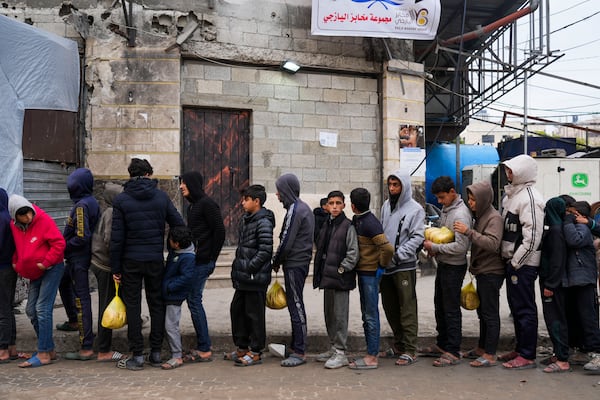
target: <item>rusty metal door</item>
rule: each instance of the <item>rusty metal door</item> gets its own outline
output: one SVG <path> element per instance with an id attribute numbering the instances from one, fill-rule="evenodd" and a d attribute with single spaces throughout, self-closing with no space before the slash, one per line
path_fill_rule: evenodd
<path id="1" fill-rule="evenodd" d="M 243 211 L 240 200 L 240 191 L 249 187 L 249 111 L 194 108 L 183 108 L 182 173 L 195 170 L 200 172 L 204 178 L 204 191 L 220 205 L 226 230 L 225 246 L 237 245 L 237 231 Z"/>

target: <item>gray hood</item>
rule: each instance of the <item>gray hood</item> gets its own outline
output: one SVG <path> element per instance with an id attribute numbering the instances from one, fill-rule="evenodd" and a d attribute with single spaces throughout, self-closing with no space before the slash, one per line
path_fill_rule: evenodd
<path id="1" fill-rule="evenodd" d="M 298 200 L 300 193 L 300 183 L 298 179 L 294 174 L 289 173 L 281 176 L 277 179 L 276 184 L 276 189 L 280 196 L 282 202 L 285 208 L 287 209 Z"/>

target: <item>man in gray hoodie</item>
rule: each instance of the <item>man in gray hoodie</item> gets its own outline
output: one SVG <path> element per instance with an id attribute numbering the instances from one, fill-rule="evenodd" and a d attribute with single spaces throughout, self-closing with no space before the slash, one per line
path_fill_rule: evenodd
<path id="1" fill-rule="evenodd" d="M 280 243 L 273 260 L 273 269 L 277 272 L 282 265 L 283 267 L 287 303 L 292 325 L 292 338 L 290 352 L 284 351 L 282 355 L 287 356 L 280 364 L 285 367 L 293 367 L 304 364 L 306 360 L 305 354 L 306 348 L 307 329 L 306 314 L 303 299 L 303 292 L 305 281 L 309 271 L 309 265 L 312 258 L 312 254 L 314 231 L 314 216 L 310 207 L 299 198 L 300 190 L 300 184 L 298 178 L 293 174 L 288 173 L 281 176 L 276 180 L 277 197 L 287 211 L 280 235 Z"/>
<path id="2" fill-rule="evenodd" d="M 385 270 L 380 285 L 383 307 L 389 324 L 393 332 L 394 338 L 393 347 L 383 355 L 398 357 L 395 365 L 404 366 L 412 364 L 416 361 L 418 330 L 418 323 L 416 289 L 417 254 L 424 238 L 424 225 L 425 213 L 423 207 L 412 198 L 412 190 L 409 175 L 402 174 L 399 170 L 388 176 L 387 183 L 390 197 L 384 203 L 381 210 L 382 224 L 386 238 L 394 248 L 394 254 L 390 266 L 382 266 Z"/>
<path id="3" fill-rule="evenodd" d="M 463 234 L 455 232 L 454 242 L 438 244 L 426 239 L 423 246 L 428 252 L 430 256 L 435 256 L 438 264 L 435 282 L 434 301 L 437 334 L 435 350 L 442 352 L 432 364 L 437 367 L 445 367 L 460 363 L 460 348 L 462 336 L 462 316 L 460 306 L 460 296 L 462 284 L 467 268 L 467 254 L 470 244 L 469 238 Z M 468 229 L 472 229 L 472 215 L 460 196 L 456 191 L 453 180 L 448 176 L 442 176 L 435 179 L 432 184 L 431 191 L 443 207 L 440 221 L 441 225 L 453 230 L 455 222 L 462 222 Z"/>

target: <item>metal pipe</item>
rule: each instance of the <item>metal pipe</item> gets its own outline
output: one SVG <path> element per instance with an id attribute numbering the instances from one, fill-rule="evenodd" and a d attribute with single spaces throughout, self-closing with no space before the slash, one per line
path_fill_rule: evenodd
<path id="1" fill-rule="evenodd" d="M 518 19 L 535 11 L 539 5 L 539 0 L 532 0 L 529 7 L 524 8 L 506 16 L 492 23 L 473 31 L 447 39 L 441 42 L 443 46 L 464 41 L 474 40 L 503 26 L 511 23 Z"/>

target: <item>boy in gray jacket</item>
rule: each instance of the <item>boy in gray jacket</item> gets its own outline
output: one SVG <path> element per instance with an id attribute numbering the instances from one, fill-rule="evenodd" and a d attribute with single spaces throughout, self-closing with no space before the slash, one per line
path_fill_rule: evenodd
<path id="1" fill-rule="evenodd" d="M 437 342 L 434 350 L 442 353 L 432 364 L 437 367 L 446 367 L 460 363 L 460 349 L 462 334 L 462 316 L 460 306 L 460 293 L 467 266 L 467 253 L 470 243 L 469 238 L 464 234 L 455 232 L 455 238 L 453 242 L 442 244 L 437 244 L 425 239 L 423 246 L 428 252 L 430 256 L 435 256 L 438 264 L 435 282 L 434 302 L 437 334 Z M 456 191 L 454 183 L 449 176 L 440 176 L 433 181 L 431 190 L 443 207 L 440 221 L 441 225 L 453 230 L 455 222 L 460 221 L 470 229 L 472 228 L 472 215 L 460 196 Z"/>

